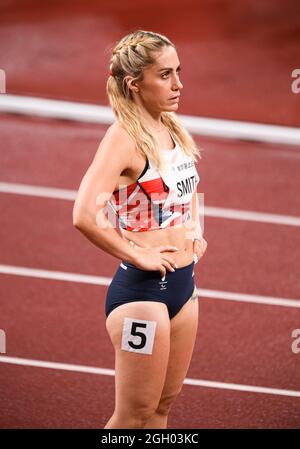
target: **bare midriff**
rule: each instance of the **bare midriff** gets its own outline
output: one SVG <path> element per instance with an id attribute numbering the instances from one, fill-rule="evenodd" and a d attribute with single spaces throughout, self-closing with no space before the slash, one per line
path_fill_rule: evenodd
<path id="1" fill-rule="evenodd" d="M 160 253 L 171 256 L 177 265 L 178 268 L 189 265 L 193 260 L 193 245 L 191 220 L 186 222 L 186 223 L 175 226 L 171 226 L 163 229 L 158 229 L 141 232 L 135 232 L 122 229 L 122 235 L 124 239 L 132 242 L 141 247 L 145 247 L 152 248 L 158 246 L 162 246 L 169 245 L 177 247 L 179 251 L 165 251 Z"/>

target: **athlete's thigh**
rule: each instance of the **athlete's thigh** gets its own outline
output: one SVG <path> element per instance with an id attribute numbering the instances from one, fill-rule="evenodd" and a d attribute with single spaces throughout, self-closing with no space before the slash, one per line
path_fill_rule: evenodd
<path id="1" fill-rule="evenodd" d="M 106 327 L 115 349 L 115 381 L 116 407 L 117 411 L 128 410 L 136 410 L 149 407 L 155 408 L 159 402 L 164 383 L 168 363 L 170 338 L 170 322 L 167 307 L 163 303 L 151 301 L 135 301 L 118 306 L 109 315 L 106 321 Z"/>
<path id="2" fill-rule="evenodd" d="M 171 326 L 170 333 L 170 347 L 169 358 L 166 377 L 162 395 L 162 401 L 174 398 L 180 391 L 188 370 L 192 356 L 197 333 L 198 323 L 198 298 L 194 299 L 189 299 L 178 313 L 170 322 Z"/>

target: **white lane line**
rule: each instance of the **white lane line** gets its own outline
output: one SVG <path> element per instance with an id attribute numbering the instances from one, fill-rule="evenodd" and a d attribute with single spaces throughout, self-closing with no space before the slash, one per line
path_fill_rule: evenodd
<path id="1" fill-rule="evenodd" d="M 0 96 L 0 112 L 9 113 L 15 113 L 27 115 L 40 116 L 52 118 L 57 118 L 73 120 L 83 122 L 106 124 L 108 125 L 114 122 L 114 115 L 110 107 L 78 102 L 67 101 L 35 97 L 6 94 Z"/>
<path id="2" fill-rule="evenodd" d="M 233 292 L 229 292 L 213 290 L 205 289 L 198 289 L 199 296 L 204 298 L 225 300 L 252 303 L 268 305 L 289 307 L 300 308 L 300 300 L 296 299 L 292 299 L 276 297 L 258 295 L 250 294 L 245 294 Z"/>
<path id="3" fill-rule="evenodd" d="M 111 376 L 115 376 L 115 370 L 81 365 L 61 363 L 36 360 L 4 356 L 0 356 L 0 362 L 2 363 L 43 368 L 62 370 L 76 372 L 93 374 Z M 255 386 L 213 381 L 189 378 L 185 378 L 184 384 L 209 388 L 232 390 L 255 393 L 286 396 L 291 397 L 300 397 L 300 391 Z"/>
<path id="4" fill-rule="evenodd" d="M 0 182 L 0 192 L 5 193 L 30 196 L 41 197 L 52 199 L 58 199 L 75 201 L 77 192 L 73 190 L 61 189 L 52 187 L 34 186 L 36 185 L 20 184 L 16 183 Z"/>
<path id="5" fill-rule="evenodd" d="M 18 266 L 0 265 L 0 274 L 16 275 L 18 276 L 33 277 L 43 279 L 47 279 L 63 281 L 82 283 L 92 284 L 97 285 L 107 286 L 112 282 L 112 278 L 97 276 L 88 275 L 73 273 L 57 271 L 40 269 L 30 268 Z"/>
<path id="6" fill-rule="evenodd" d="M 203 380 L 192 379 L 186 378 L 184 382 L 186 384 L 205 387 L 211 388 L 215 388 L 232 390 L 257 393 L 278 395 L 294 397 L 300 397 L 300 391 L 280 389 L 274 388 L 254 386 L 238 384 L 219 382 Z"/>
<path id="7" fill-rule="evenodd" d="M 73 273 L 39 269 L 7 265 L 0 265 L 0 274 L 14 275 L 21 276 L 38 278 L 74 282 L 105 286 L 109 286 L 113 278 L 98 276 L 86 275 Z M 205 289 L 199 288 L 197 292 L 200 298 L 204 298 L 226 300 L 277 306 L 300 308 L 300 300 L 296 299 L 264 296 L 221 291 Z"/>
<path id="8" fill-rule="evenodd" d="M 267 223 L 300 227 L 300 217 L 275 214 L 231 209 L 227 208 L 221 208 L 204 206 L 205 216 L 208 216 L 218 218 L 251 221 L 262 223 Z M 77 192 L 73 190 L 46 187 L 23 184 L 0 182 L 0 192 L 3 193 L 41 197 L 52 199 L 58 199 L 75 201 Z"/>
<path id="9" fill-rule="evenodd" d="M 71 364 L 52 362 L 45 361 L 20 358 L 4 356 L 0 356 L 0 362 L 3 363 L 14 364 L 18 365 L 45 368 L 50 368 L 59 370 L 63 370 L 86 373 L 113 376 L 115 375 L 115 370 L 111 369 L 107 369 L 88 366 Z"/>
<path id="10" fill-rule="evenodd" d="M 242 139 L 274 143 L 279 144 L 300 145 L 300 128 L 256 123 L 203 117 L 177 114 L 178 117 L 183 124 L 191 133 L 200 135 L 233 139 Z M 115 120 L 113 113 L 110 107 L 91 104 L 34 97 L 6 94 L 0 96 L 0 112 L 8 113 L 15 113 L 73 120 L 83 122 L 110 124 Z"/>
<path id="11" fill-rule="evenodd" d="M 226 208 L 205 207 L 205 215 L 212 217 L 230 219 L 259 222 L 262 223 L 267 223 L 283 225 L 296 226 L 300 226 L 300 218 L 295 216 L 291 216 L 276 214 L 258 212 L 252 211 L 238 210 Z"/>

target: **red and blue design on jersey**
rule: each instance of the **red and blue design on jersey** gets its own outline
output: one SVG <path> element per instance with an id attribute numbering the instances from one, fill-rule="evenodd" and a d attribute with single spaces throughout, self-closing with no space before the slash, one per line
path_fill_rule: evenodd
<path id="1" fill-rule="evenodd" d="M 136 182 L 114 191 L 109 203 L 114 211 L 118 218 L 120 227 L 129 231 L 138 232 L 164 228 L 181 224 L 191 219 L 191 201 L 193 193 L 196 191 L 200 178 L 195 167 L 194 161 L 188 156 L 184 152 L 176 142 L 175 148 L 171 150 L 163 150 L 163 155 L 167 163 L 167 169 L 161 172 L 157 170 L 148 158 L 144 169 Z"/>

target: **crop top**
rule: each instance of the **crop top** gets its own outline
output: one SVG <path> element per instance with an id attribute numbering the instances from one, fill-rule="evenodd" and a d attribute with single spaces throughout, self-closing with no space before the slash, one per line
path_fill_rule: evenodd
<path id="1" fill-rule="evenodd" d="M 186 154 L 171 134 L 175 144 L 175 148 L 171 150 L 167 149 L 163 149 L 163 156 L 165 159 L 167 168 L 161 172 L 156 169 L 150 160 L 146 156 L 146 163 L 144 169 L 136 182 L 114 191 L 108 202 L 112 208 L 118 219 L 121 230 L 125 229 L 130 231 L 139 232 L 164 228 L 181 224 L 191 219 L 191 202 L 193 193 L 197 190 L 197 186 L 200 180 L 193 159 Z"/>

